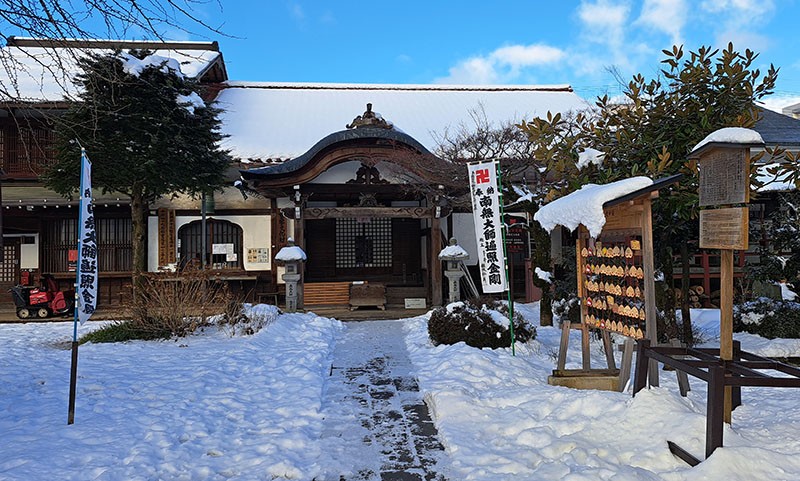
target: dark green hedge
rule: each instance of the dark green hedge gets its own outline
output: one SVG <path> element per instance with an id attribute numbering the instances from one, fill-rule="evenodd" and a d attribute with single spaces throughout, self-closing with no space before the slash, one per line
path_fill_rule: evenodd
<path id="1" fill-rule="evenodd" d="M 509 328 L 494 321 L 489 310 L 494 310 L 498 311 L 508 318 L 508 309 L 505 303 L 494 300 L 482 300 L 478 299 L 435 309 L 432 313 L 428 323 L 428 330 L 431 341 L 436 345 L 443 344 L 454 344 L 462 341 L 473 347 L 482 348 L 486 347 L 491 348 L 509 347 L 511 342 Z M 514 318 L 514 331 L 516 341 L 525 342 L 536 337 L 536 328 L 528 323 L 516 312 Z"/>

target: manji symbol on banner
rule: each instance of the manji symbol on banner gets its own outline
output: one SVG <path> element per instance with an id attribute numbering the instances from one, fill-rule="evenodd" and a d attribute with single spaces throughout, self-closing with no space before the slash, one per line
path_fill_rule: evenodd
<path id="1" fill-rule="evenodd" d="M 505 271 L 506 269 L 503 245 L 502 226 L 500 211 L 500 193 L 498 189 L 496 163 L 491 161 L 468 165 L 471 195 L 481 279 L 484 293 L 496 293 L 507 290 Z"/>
<path id="2" fill-rule="evenodd" d="M 79 232 L 79 255 L 76 278 L 77 282 L 77 317 L 81 324 L 90 318 L 96 308 L 98 272 L 97 260 L 98 252 L 97 237 L 93 213 L 91 179 L 91 164 L 84 151 L 82 157 L 82 170 L 80 199 Z"/>

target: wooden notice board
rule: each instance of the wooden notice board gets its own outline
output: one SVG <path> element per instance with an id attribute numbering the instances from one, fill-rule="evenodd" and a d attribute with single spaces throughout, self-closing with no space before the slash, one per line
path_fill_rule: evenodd
<path id="1" fill-rule="evenodd" d="M 700 207 L 709 206 L 740 204 L 747 203 L 749 199 L 749 150 L 745 149 L 716 148 L 707 150 L 699 160 L 699 203 Z"/>
<path id="2" fill-rule="evenodd" d="M 749 215 L 747 206 L 730 208 L 709 209 L 700 211 L 700 248 L 709 249 L 721 249 L 744 250 L 748 249 L 748 225 Z"/>

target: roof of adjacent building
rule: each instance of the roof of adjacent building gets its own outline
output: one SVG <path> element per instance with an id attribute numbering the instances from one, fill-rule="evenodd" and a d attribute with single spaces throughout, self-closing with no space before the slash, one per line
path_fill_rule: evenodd
<path id="1" fill-rule="evenodd" d="M 299 157 L 328 135 L 344 130 L 346 125 L 363 112 L 368 103 L 398 130 L 414 139 L 431 152 L 444 136 L 463 127 L 474 130 L 476 126 L 471 120 L 472 116 L 484 117 L 491 125 L 498 127 L 511 122 L 515 123 L 551 112 L 564 112 L 584 109 L 589 105 L 567 85 L 477 86 L 467 85 L 345 84 L 225 82 L 217 98 L 217 106 L 222 109 L 223 132 L 229 136 L 223 146 L 231 151 L 233 156 L 243 160 L 284 160 Z"/>
<path id="2" fill-rule="evenodd" d="M 156 55 L 175 59 L 180 63 L 182 73 L 188 77 L 198 79 L 208 77 L 208 81 L 219 82 L 228 80 L 224 64 L 217 42 L 171 42 L 104 40 L 48 40 L 29 38 L 11 37 L 0 51 L 0 57 L 7 67 L 0 70 L 0 99 L 27 102 L 53 102 L 73 98 L 77 90 L 72 82 L 79 70 L 75 62 L 76 52 L 111 52 L 118 49 L 123 50 L 139 49 L 152 51 Z M 8 71 L 12 69 L 15 73 L 12 79 Z"/>
<path id="3" fill-rule="evenodd" d="M 789 148 L 795 148 L 800 147 L 800 119 L 798 119 L 766 109 L 759 109 L 759 119 L 752 128 L 759 133 L 766 144 L 770 146 L 779 146 Z"/>

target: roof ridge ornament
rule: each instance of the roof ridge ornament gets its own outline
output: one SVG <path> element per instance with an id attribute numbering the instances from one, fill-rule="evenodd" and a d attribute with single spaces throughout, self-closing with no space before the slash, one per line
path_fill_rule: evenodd
<path id="1" fill-rule="evenodd" d="M 372 103 L 366 103 L 366 110 L 363 114 L 356 117 L 350 124 L 346 125 L 347 130 L 348 129 L 367 127 L 374 128 L 393 129 L 393 124 L 384 119 L 380 114 L 372 111 Z"/>

